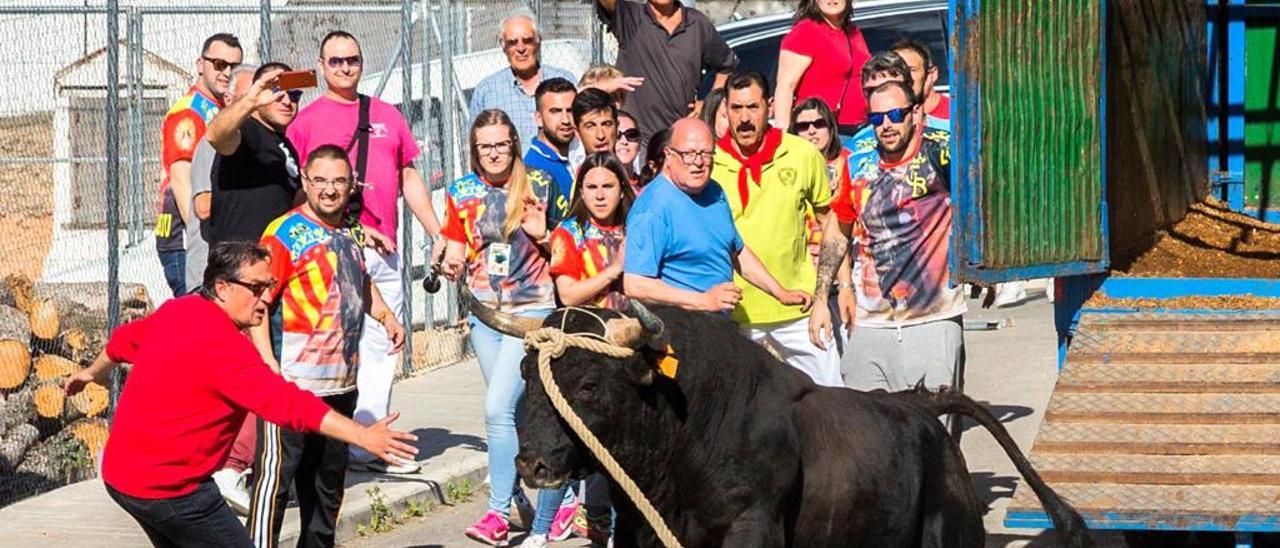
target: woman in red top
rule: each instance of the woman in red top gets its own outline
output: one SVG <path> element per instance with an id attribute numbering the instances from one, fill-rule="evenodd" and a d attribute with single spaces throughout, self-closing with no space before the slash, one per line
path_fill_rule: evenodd
<path id="1" fill-rule="evenodd" d="M 551 235 L 552 258 L 551 271 L 561 302 L 569 306 L 592 305 L 623 311 L 627 304 L 621 285 L 624 231 L 625 219 L 634 197 L 620 159 L 609 153 L 595 153 L 586 158 L 577 174 L 570 214 Z"/>
<path id="2" fill-rule="evenodd" d="M 862 67 L 871 55 L 861 31 L 851 20 L 852 0 L 801 0 L 793 26 L 781 42 L 774 99 L 774 122 L 784 131 L 791 126 L 790 116 L 794 100 L 820 96 L 835 112 L 840 134 L 851 135 L 866 122 L 866 102 L 859 84 Z"/>

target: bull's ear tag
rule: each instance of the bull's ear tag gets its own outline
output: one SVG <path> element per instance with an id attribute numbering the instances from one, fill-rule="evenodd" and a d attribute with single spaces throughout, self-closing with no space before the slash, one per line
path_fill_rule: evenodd
<path id="1" fill-rule="evenodd" d="M 671 379 L 675 379 L 678 370 L 679 362 L 675 355 L 675 351 L 670 344 L 666 344 L 663 356 L 659 361 L 657 369 L 660 374 Z"/>

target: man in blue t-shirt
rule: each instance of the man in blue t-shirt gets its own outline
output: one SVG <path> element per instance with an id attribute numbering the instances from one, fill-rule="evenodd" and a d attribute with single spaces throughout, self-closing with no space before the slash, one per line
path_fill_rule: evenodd
<path id="1" fill-rule="evenodd" d="M 567 156 L 571 142 L 576 134 L 571 107 L 578 92 L 572 83 L 562 78 L 550 78 L 539 84 L 535 92 L 536 109 L 534 118 L 539 130 L 523 159 L 527 169 L 527 175 L 535 185 L 549 184 L 548 226 L 555 228 L 567 215 L 572 195 L 573 181 Z"/>
<path id="2" fill-rule="evenodd" d="M 692 310 L 727 313 L 736 307 L 742 296 L 741 289 L 733 285 L 733 273 L 736 269 L 746 280 L 785 304 L 809 307 L 810 295 L 803 291 L 783 288 L 743 242 L 735 227 L 729 206 L 719 185 L 709 180 L 715 144 L 710 130 L 700 119 L 683 118 L 674 124 L 664 153 L 666 157 L 663 173 L 653 180 L 632 206 L 627 220 L 624 264 L 624 289 L 627 296 L 649 303 L 673 305 Z"/>

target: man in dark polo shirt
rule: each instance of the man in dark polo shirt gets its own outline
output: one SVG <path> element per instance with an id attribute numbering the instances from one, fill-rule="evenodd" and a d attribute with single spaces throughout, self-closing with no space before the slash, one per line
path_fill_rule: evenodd
<path id="1" fill-rule="evenodd" d="M 225 241 L 258 241 L 267 225 L 294 206 L 300 186 L 297 153 L 285 137 L 285 130 L 297 114 L 301 90 L 279 91 L 275 87 L 279 73 L 291 69 L 282 63 L 266 63 L 255 72 L 253 85 L 243 97 L 223 109 L 210 124 L 205 138 L 219 155 L 212 172 L 212 196 L 207 236 L 210 247 Z"/>
<path id="2" fill-rule="evenodd" d="M 696 104 L 703 69 L 716 73 L 713 87 L 722 87 L 729 74 L 737 65 L 737 58 L 707 17 L 696 9 L 684 7 L 678 0 L 649 0 L 642 2 L 627 0 L 596 0 L 597 15 L 618 41 L 617 65 L 626 75 L 644 77 L 644 82 L 628 98 L 627 110 L 634 114 L 644 139 L 692 112 L 691 105 Z"/>

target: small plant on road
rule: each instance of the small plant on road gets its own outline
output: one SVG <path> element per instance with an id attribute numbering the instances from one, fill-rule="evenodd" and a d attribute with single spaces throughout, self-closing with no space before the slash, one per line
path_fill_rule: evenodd
<path id="1" fill-rule="evenodd" d="M 357 524 L 357 533 L 361 536 L 372 534 L 388 532 L 394 529 L 397 521 L 388 504 L 385 496 L 377 485 L 367 489 L 366 493 L 370 498 L 371 513 L 368 524 Z"/>
<path id="2" fill-rule="evenodd" d="M 406 508 L 401 517 L 401 521 L 411 518 L 421 517 L 432 510 L 432 504 L 428 502 L 426 503 L 416 500 L 411 499 L 406 501 Z"/>
<path id="3" fill-rule="evenodd" d="M 456 504 L 469 501 L 474 494 L 474 489 L 470 479 L 465 477 L 458 480 L 451 480 L 446 485 L 446 498 L 449 504 Z"/>

